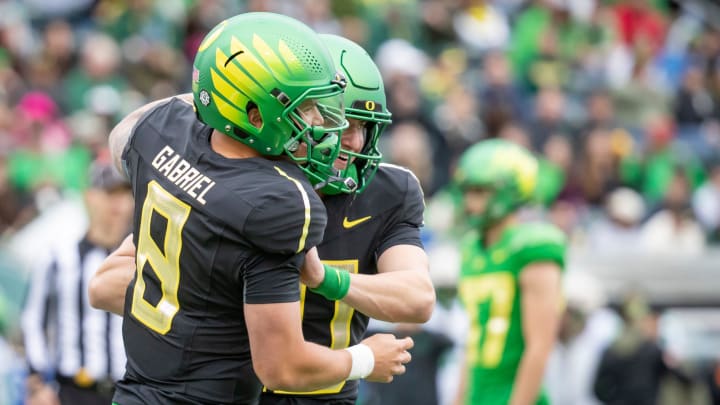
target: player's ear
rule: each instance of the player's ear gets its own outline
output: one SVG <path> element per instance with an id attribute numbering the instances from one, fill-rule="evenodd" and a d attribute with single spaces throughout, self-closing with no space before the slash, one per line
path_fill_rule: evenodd
<path id="1" fill-rule="evenodd" d="M 253 104 L 252 104 L 248 106 L 247 113 L 248 115 L 248 119 L 251 124 L 257 128 L 261 128 L 263 124 L 263 120 L 258 108 Z"/>

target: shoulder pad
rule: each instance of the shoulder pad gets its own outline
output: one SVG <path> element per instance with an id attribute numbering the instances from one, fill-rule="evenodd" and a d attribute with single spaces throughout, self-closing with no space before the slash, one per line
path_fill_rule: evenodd
<path id="1" fill-rule="evenodd" d="M 422 192 L 419 185 L 419 181 L 412 171 L 405 167 L 393 164 L 385 163 L 381 163 L 377 172 L 382 174 L 387 177 L 387 180 L 393 188 L 405 190 L 409 183 L 417 184 L 417 188 Z"/>
<path id="2" fill-rule="evenodd" d="M 538 262 L 549 261 L 558 263 L 562 268 L 564 265 L 564 259 L 567 241 L 563 232 L 558 228 L 550 224 L 544 223 L 529 223 L 516 226 L 510 239 L 509 246 L 513 256 L 518 262 L 518 267 L 522 268 L 533 262 Z"/>
<path id="3" fill-rule="evenodd" d="M 403 207 L 403 222 L 409 223 L 418 226 L 424 226 L 424 212 L 425 208 L 424 195 L 422 188 L 416 176 L 407 168 L 393 164 L 381 163 L 379 171 L 384 174 L 375 177 L 384 178 L 386 175 L 388 184 L 386 186 L 390 195 L 400 195 L 402 199 L 400 203 Z"/>
<path id="4" fill-rule="evenodd" d="M 464 274 L 472 270 L 472 263 L 479 253 L 480 235 L 478 231 L 473 229 L 465 233 L 459 240 L 460 245 L 461 265 L 460 273 Z"/>
<path id="5" fill-rule="evenodd" d="M 278 167 L 278 180 L 263 187 L 260 195 L 256 196 L 255 206 L 248 216 L 244 230 L 246 235 L 254 245 L 260 249 L 271 253 L 290 254 L 302 252 L 320 243 L 322 239 L 327 219 L 325 209 L 320 199 L 306 180 L 289 176 Z"/>

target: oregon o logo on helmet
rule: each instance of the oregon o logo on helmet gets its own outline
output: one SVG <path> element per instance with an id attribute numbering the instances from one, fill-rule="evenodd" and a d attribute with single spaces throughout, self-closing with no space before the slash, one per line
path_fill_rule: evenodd
<path id="1" fill-rule="evenodd" d="M 374 101 L 370 100 L 369 100 L 365 102 L 365 106 L 366 110 L 373 111 L 375 110 L 376 105 Z"/>

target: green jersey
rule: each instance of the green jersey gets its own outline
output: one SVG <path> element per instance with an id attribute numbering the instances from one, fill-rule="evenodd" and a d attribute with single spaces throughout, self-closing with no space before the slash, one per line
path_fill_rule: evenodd
<path id="1" fill-rule="evenodd" d="M 459 295 L 471 321 L 466 350 L 468 373 L 466 403 L 474 405 L 505 404 L 509 402 L 516 373 L 524 350 L 519 279 L 522 269 L 534 262 L 556 262 L 563 268 L 566 243 L 564 234 L 552 225 L 540 223 L 526 223 L 512 226 L 506 229 L 497 243 L 486 248 L 477 232 L 467 236 L 463 244 Z M 544 395 L 540 395 L 536 404 L 548 404 Z"/>

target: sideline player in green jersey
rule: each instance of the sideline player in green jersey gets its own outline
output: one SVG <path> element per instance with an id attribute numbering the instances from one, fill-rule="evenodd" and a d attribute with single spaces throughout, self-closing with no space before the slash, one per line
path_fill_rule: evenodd
<path id="1" fill-rule="evenodd" d="M 334 166 L 340 171 L 339 177 L 357 179 L 358 189 L 349 195 L 327 186 L 321 189 L 322 200 L 328 212 L 328 219 L 323 240 L 317 247 L 320 257 L 327 266 L 325 274 L 303 274 L 303 280 L 310 289 L 302 288 L 303 332 L 307 340 L 337 349 L 354 345 L 362 339 L 370 317 L 386 321 L 422 323 L 428 320 L 433 310 L 435 299 L 434 289 L 429 275 L 428 262 L 420 237 L 424 208 L 422 191 L 415 176 L 407 169 L 380 163 L 381 155 L 377 147 L 379 136 L 390 119 L 381 75 L 371 58 L 363 48 L 350 40 L 334 35 L 320 34 L 322 41 L 328 47 L 337 67 L 342 70 L 348 81 L 344 94 L 345 113 L 350 125 L 342 134 L 340 155 Z M 260 405 L 322 404 L 353 405 L 358 398 L 358 381 L 349 381 L 312 392 L 263 391 Z M 323 280 L 336 279 L 335 274 L 346 279 L 346 289 L 338 295 L 329 294 L 316 286 Z"/>
<path id="2" fill-rule="evenodd" d="M 217 404 L 255 404 L 263 384 L 280 390 L 317 389 L 351 379 L 366 378 L 387 381 L 403 371 L 412 341 L 387 335 L 370 338 L 346 350 L 333 350 L 303 340 L 300 312 L 299 269 L 303 264 L 324 270 L 312 247 L 321 241 L 326 221 L 325 208 L 304 175 L 320 183 L 336 171 L 333 166 L 340 150 L 338 132 L 346 126 L 342 103 L 343 79 L 316 33 L 295 19 L 271 13 L 246 13 L 223 21 L 208 34 L 200 45 L 194 63 L 192 102 L 181 96 L 147 105 L 121 121 L 109 135 L 115 164 L 129 176 L 136 201 L 133 240 L 137 268 L 126 292 L 123 310 L 123 337 L 128 360 L 125 375 L 117 384 L 113 400 L 121 405 L 170 403 Z"/>
<path id="3" fill-rule="evenodd" d="M 325 298 L 326 290 L 301 288 L 301 302 L 304 339 L 335 349 L 342 349 L 359 343 L 367 327 L 368 316 L 387 321 L 406 322 L 424 322 L 430 317 L 435 301 L 434 290 L 429 276 L 427 259 L 418 233 L 423 219 L 423 195 L 416 178 L 406 169 L 380 163 L 381 155 L 377 148 L 377 141 L 385 125 L 390 122 L 381 76 L 370 57 L 360 46 L 346 39 L 331 35 L 321 35 L 322 40 L 329 48 L 337 66 L 342 68 L 348 80 L 345 95 L 345 113 L 351 125 L 342 134 L 340 157 L 335 161 L 336 177 L 340 179 L 352 178 L 356 187 L 354 193 L 348 193 L 337 186 L 348 186 L 348 182 L 331 182 L 321 188 L 320 193 L 329 216 L 323 242 L 317 248 L 327 266 L 327 274 L 344 277 L 344 293 L 343 301 Z M 125 258 L 134 255 L 133 241 L 129 240 L 106 260 L 102 268 L 103 274 L 90 293 L 98 307 L 115 312 L 122 311 L 124 296 L 123 287 L 129 280 L 120 273 L 135 270 L 132 261 L 129 269 Z M 261 400 L 263 404 L 331 403 L 338 404 L 354 404 L 358 394 L 356 381 L 347 381 L 314 392 L 266 391 Z M 316 288 L 325 277 L 325 272 L 304 272 L 303 281 Z"/>
<path id="4" fill-rule="evenodd" d="M 458 402 L 470 405 L 524 405 L 549 403 L 541 388 L 546 361 L 554 345 L 562 311 L 561 282 L 566 244 L 565 236 L 559 229 L 547 223 L 520 223 L 517 211 L 531 199 L 537 179 L 537 161 L 526 149 L 507 141 L 497 139 L 479 142 L 468 149 L 460 158 L 454 180 L 462 191 L 466 217 L 472 229 L 462 243 L 462 265 L 459 284 L 459 295 L 470 321 L 465 358 L 465 373 Z"/>

